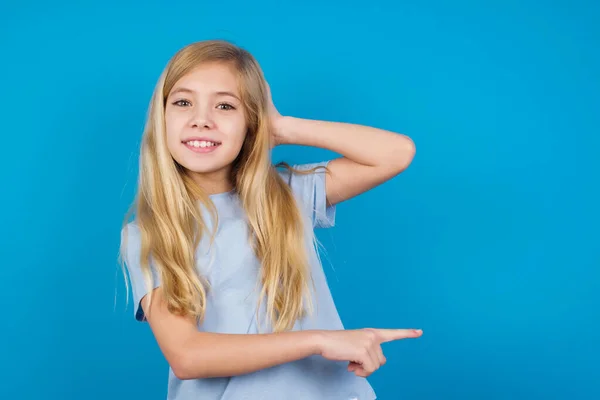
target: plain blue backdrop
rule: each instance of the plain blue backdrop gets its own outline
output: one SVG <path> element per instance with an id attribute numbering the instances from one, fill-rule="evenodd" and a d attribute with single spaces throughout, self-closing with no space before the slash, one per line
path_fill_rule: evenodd
<path id="1" fill-rule="evenodd" d="M 136 188 L 138 147 L 150 94 L 165 63 L 181 47 L 198 39 L 225 38 L 251 50 L 263 67 L 281 113 L 302 117 L 368 124 L 408 134 L 417 144 L 417 156 L 407 172 L 364 195 L 339 205 L 337 227 L 317 233 L 327 249 L 325 268 L 346 327 L 417 327 L 425 330 L 422 339 L 384 344 L 389 363 L 370 378 L 381 399 L 600 399 L 600 307 L 599 196 L 600 60 L 600 7 L 594 1 L 449 1 L 209 2 L 109 1 L 95 2 L 4 2 L 0 7 L 1 210 L 1 264 L 0 394 L 5 399 L 165 399 L 168 369 L 147 325 L 135 322 L 117 261 L 120 225 Z M 274 161 L 309 162 L 336 156 L 324 150 L 292 146 L 275 150 Z"/>

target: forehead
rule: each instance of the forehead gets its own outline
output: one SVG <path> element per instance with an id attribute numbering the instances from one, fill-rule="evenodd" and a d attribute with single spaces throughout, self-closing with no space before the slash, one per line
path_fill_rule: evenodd
<path id="1" fill-rule="evenodd" d="M 177 81 L 171 91 L 175 90 L 182 87 L 203 94 L 226 91 L 231 92 L 239 96 L 239 79 L 233 67 L 227 64 L 213 62 L 215 63 L 205 63 L 196 67 Z"/>

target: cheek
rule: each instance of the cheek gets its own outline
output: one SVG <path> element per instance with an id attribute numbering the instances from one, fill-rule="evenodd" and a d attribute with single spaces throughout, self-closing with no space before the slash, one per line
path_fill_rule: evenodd
<path id="1" fill-rule="evenodd" d="M 247 128 L 246 122 L 243 116 L 237 116 L 234 118 L 227 118 L 220 121 L 218 128 L 230 141 L 239 145 L 243 142 L 246 134 Z"/>
<path id="2" fill-rule="evenodd" d="M 175 116 L 167 116 L 169 115 L 165 116 L 165 125 L 167 137 L 168 139 L 178 137 L 181 131 L 183 122 L 182 123 L 182 118 L 178 118 Z"/>

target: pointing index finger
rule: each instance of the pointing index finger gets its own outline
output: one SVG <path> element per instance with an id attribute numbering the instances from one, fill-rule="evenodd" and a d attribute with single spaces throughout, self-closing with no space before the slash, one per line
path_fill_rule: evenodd
<path id="1" fill-rule="evenodd" d="M 419 338 L 422 334 L 422 330 L 418 329 L 375 329 L 380 338 L 381 343 L 388 342 L 401 339 L 414 338 Z"/>

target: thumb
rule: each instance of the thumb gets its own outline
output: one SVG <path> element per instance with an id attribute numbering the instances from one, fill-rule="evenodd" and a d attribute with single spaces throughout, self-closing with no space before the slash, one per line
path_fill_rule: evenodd
<path id="1" fill-rule="evenodd" d="M 419 338 L 422 334 L 422 330 L 418 329 L 375 329 L 376 332 L 380 339 L 380 342 L 388 342 L 401 339 L 414 338 Z"/>

